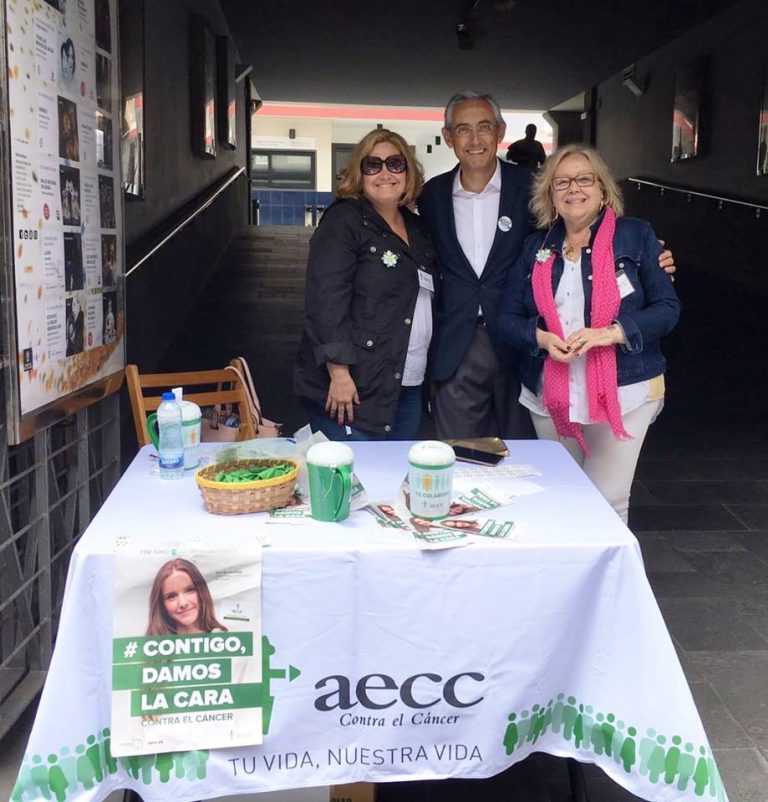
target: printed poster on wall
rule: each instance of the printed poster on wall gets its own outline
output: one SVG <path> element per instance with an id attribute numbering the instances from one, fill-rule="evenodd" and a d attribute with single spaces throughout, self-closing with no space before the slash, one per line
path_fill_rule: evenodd
<path id="1" fill-rule="evenodd" d="M 114 601 L 111 748 L 115 757 L 262 744 L 261 549 L 257 545 L 251 549 L 204 551 L 169 549 L 116 553 Z"/>
<path id="2" fill-rule="evenodd" d="M 116 0 L 5 0 L 10 136 L 10 167 L 20 415 L 28 414 L 121 369 L 124 364 L 124 309 L 121 184 L 114 131 L 119 131 Z"/>

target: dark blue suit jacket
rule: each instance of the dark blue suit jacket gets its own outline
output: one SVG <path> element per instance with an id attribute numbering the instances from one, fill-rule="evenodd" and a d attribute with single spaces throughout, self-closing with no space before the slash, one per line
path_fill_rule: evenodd
<path id="1" fill-rule="evenodd" d="M 432 344 L 431 379 L 445 381 L 454 374 L 462 361 L 472 339 L 480 306 L 502 367 L 514 368 L 514 357 L 510 349 L 501 343 L 495 334 L 500 302 L 509 271 L 520 253 L 525 238 L 534 228 L 528 207 L 532 174 L 527 168 L 500 161 L 502 179 L 498 219 L 505 217 L 512 223 L 508 231 L 497 225 L 494 241 L 484 269 L 479 279 L 457 240 L 453 208 L 452 187 L 459 166 L 428 181 L 418 201 L 418 212 L 427 223 L 438 255 L 440 278 L 438 290 L 438 306 Z"/>

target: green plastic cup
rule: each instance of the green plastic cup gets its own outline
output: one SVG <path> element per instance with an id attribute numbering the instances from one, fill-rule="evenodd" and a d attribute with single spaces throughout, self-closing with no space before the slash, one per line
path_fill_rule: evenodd
<path id="1" fill-rule="evenodd" d="M 352 449 L 342 443 L 326 442 L 313 445 L 306 454 L 311 514 L 313 518 L 319 521 L 336 522 L 344 520 L 349 517 L 354 456 Z"/>

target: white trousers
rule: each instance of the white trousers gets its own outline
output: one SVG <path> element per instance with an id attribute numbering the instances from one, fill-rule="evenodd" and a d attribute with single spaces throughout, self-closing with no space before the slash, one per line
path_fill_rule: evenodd
<path id="1" fill-rule="evenodd" d="M 551 417 L 530 413 L 538 438 L 561 442 L 625 523 L 627 523 L 631 487 L 641 449 L 648 429 L 662 408 L 664 400 L 653 400 L 645 403 L 622 417 L 625 430 L 632 436 L 632 440 L 616 440 L 608 424 L 586 424 L 582 426 L 584 438 L 592 455 L 587 458 L 575 438 L 558 436 Z"/>

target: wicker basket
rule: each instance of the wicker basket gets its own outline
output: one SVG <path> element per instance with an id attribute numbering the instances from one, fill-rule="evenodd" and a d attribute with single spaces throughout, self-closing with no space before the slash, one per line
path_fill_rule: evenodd
<path id="1" fill-rule="evenodd" d="M 256 459 L 234 460 L 210 465 L 198 470 L 195 477 L 201 492 L 206 509 L 211 513 L 229 515 L 258 512 L 285 506 L 291 501 L 294 495 L 299 466 L 295 460 L 274 458 L 276 459 Z M 214 477 L 221 471 L 230 471 L 238 468 L 251 467 L 263 468 L 286 463 L 293 465 L 293 469 L 285 476 L 259 481 L 233 483 L 217 482 Z"/>

